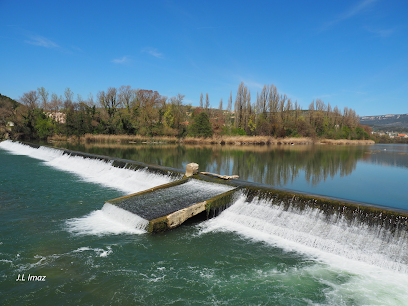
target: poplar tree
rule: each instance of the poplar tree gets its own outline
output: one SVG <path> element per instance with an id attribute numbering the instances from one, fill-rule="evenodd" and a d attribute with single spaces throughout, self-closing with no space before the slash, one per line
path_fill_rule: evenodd
<path id="1" fill-rule="evenodd" d="M 210 106 L 210 105 L 208 93 L 206 93 L 206 97 L 205 108 L 208 114 Z"/>
<path id="2" fill-rule="evenodd" d="M 203 93 L 201 93 L 200 98 L 200 105 L 199 103 L 200 108 L 203 108 Z"/>
<path id="3" fill-rule="evenodd" d="M 231 131 L 231 125 L 232 109 L 232 90 L 230 93 L 230 96 L 228 100 L 227 110 L 226 125 L 227 123 L 228 133 L 232 132 Z"/>
<path id="4" fill-rule="evenodd" d="M 243 109 L 245 100 L 244 99 L 244 88 L 246 87 L 243 82 L 241 82 L 238 88 L 238 89 L 235 101 L 235 127 L 238 128 L 242 128 L 243 120 Z"/>

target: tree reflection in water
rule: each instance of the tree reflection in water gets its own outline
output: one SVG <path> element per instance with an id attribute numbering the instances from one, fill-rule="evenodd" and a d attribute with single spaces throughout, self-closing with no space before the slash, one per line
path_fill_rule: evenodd
<path id="1" fill-rule="evenodd" d="M 304 179 L 310 184 L 315 185 L 336 175 L 345 176 L 350 174 L 356 169 L 357 161 L 361 159 L 367 159 L 370 150 L 365 146 L 344 146 L 310 145 L 285 146 L 279 145 L 262 146 L 256 145 L 247 146 L 215 145 L 166 145 L 154 144 L 144 145 L 134 144 L 130 145 L 116 144 L 73 144 L 65 143 L 58 145 L 68 149 L 138 161 L 181 169 L 185 168 L 186 164 L 193 162 L 199 163 L 201 171 L 230 175 L 238 174 L 241 179 L 276 186 L 285 186 L 291 183 L 301 175 L 305 175 Z"/>

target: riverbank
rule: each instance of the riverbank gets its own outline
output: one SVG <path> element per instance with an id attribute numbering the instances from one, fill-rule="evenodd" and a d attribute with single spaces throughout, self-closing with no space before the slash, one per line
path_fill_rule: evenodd
<path id="1" fill-rule="evenodd" d="M 266 136 L 218 136 L 205 138 L 199 137 L 189 137 L 181 138 L 165 136 L 147 137 L 136 135 L 106 135 L 102 134 L 96 135 L 90 134 L 86 134 L 80 137 L 73 136 L 69 137 L 56 135 L 47 138 L 48 142 L 56 142 L 61 141 L 65 142 L 88 143 L 120 143 L 124 144 L 141 143 L 165 143 L 200 144 L 216 144 L 249 145 L 295 145 L 318 144 L 341 145 L 370 145 L 376 143 L 372 140 L 353 140 L 341 139 L 337 140 L 331 139 L 316 139 L 304 137 L 296 138 L 292 137 L 284 138 L 278 138 Z"/>

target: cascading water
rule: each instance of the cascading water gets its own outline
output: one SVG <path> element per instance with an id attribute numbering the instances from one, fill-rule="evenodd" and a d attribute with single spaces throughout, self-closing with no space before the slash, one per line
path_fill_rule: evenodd
<path id="1" fill-rule="evenodd" d="M 127 233 L 132 234 L 142 234 L 147 232 L 145 228 L 149 225 L 149 221 L 135 214 L 129 212 L 109 203 L 105 203 L 101 210 L 94 211 L 87 215 L 79 218 L 73 218 L 66 221 L 66 225 L 69 232 L 80 235 L 96 235 L 98 236 L 103 235 Z"/>
<path id="2" fill-rule="evenodd" d="M 45 165 L 61 170 L 73 173 L 86 181 L 99 184 L 122 191 L 124 195 L 139 192 L 153 187 L 171 182 L 176 178 L 168 176 L 152 173 L 143 169 L 137 170 L 136 171 L 127 169 L 114 167 L 112 164 L 114 160 L 108 161 L 64 154 L 63 150 L 41 146 L 36 148 L 16 142 L 8 141 L 4 141 L 0 143 L 0 148 L 8 151 L 16 155 L 24 155 L 44 161 Z M 67 221 L 68 230 L 74 233 L 103 234 L 127 232 L 132 233 L 144 233 L 146 225 L 148 221 L 138 216 L 116 207 L 110 204 L 106 204 L 101 210 L 94 211 L 87 215 L 80 218 L 71 219 Z"/>
<path id="3" fill-rule="evenodd" d="M 324 252 L 333 254 L 353 260 L 404 273 L 408 273 L 408 233 L 404 230 L 393 231 L 385 228 L 380 225 L 370 225 L 361 221 L 347 219 L 339 213 L 335 213 L 330 217 L 318 208 L 307 208 L 300 209 L 294 204 L 287 205 L 287 203 L 261 199 L 256 197 L 248 202 L 245 195 L 241 195 L 236 202 L 217 217 L 203 225 L 203 232 L 218 230 L 230 230 L 255 239 L 264 240 L 284 248 L 291 245 L 290 249 L 303 250 L 308 253 Z"/>
<path id="4" fill-rule="evenodd" d="M 167 176 L 149 172 L 142 169 L 134 171 L 132 170 L 114 167 L 112 164 L 113 160 L 108 161 L 97 159 L 86 158 L 79 156 L 72 156 L 68 154 L 64 154 L 63 150 L 41 146 L 37 149 L 17 142 L 7 141 L 0 142 L 0 148 L 4 149 L 17 155 L 26 155 L 33 158 L 43 160 L 45 164 L 54 168 L 76 174 L 82 179 L 89 182 L 102 184 L 102 185 L 120 190 L 127 194 L 138 192 L 153 187 L 171 182 L 174 178 Z"/>

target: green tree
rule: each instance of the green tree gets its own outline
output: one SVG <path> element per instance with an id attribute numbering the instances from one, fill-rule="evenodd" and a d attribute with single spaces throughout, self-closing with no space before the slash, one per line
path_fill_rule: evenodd
<path id="1" fill-rule="evenodd" d="M 45 139 L 53 134 L 53 127 L 52 120 L 41 111 L 39 109 L 36 121 L 35 128 L 39 138 L 41 139 Z"/>
<path id="2" fill-rule="evenodd" d="M 212 127 L 209 118 L 208 114 L 205 112 L 201 112 L 199 115 L 194 118 L 194 122 L 192 124 L 190 128 L 190 135 L 196 137 L 211 137 L 213 134 Z"/>

